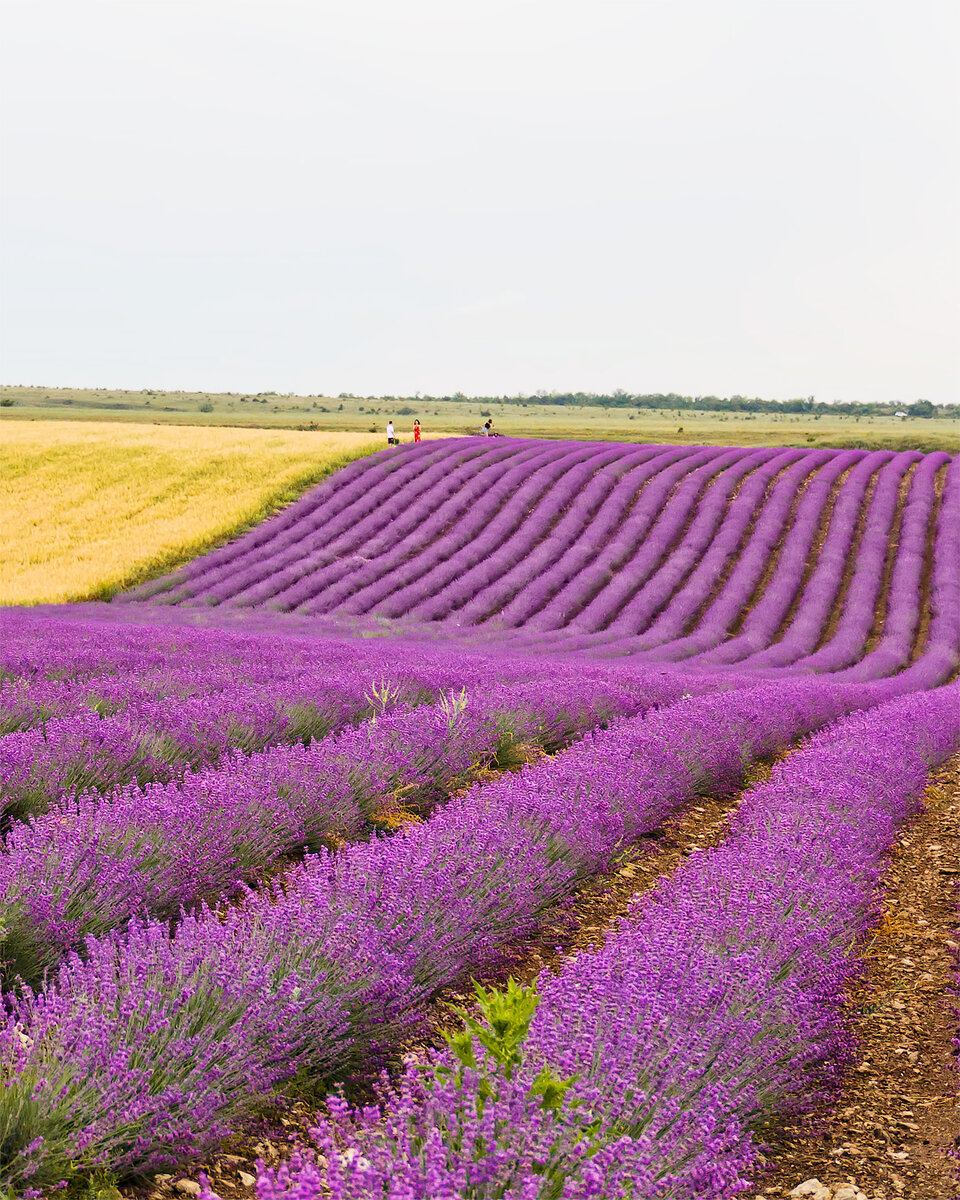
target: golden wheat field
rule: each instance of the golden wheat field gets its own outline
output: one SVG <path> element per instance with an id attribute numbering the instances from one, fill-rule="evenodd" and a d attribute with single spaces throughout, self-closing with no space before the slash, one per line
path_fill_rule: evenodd
<path id="1" fill-rule="evenodd" d="M 0 503 L 6 516 L 0 528 L 0 605 L 50 603 L 103 597 L 185 561 L 262 518 L 344 463 L 383 447 L 383 436 L 363 433 L 159 426 L 110 422 L 10 421 L 0 425 Z"/>

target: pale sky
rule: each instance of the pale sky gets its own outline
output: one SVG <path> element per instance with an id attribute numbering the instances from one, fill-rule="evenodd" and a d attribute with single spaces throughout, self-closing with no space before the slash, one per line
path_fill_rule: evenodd
<path id="1" fill-rule="evenodd" d="M 859 400 L 957 400 L 960 234 L 956 0 L 152 0 L 0 0 L 3 221 L 1 382 L 23 384 L 379 394 L 615 389 Z"/>

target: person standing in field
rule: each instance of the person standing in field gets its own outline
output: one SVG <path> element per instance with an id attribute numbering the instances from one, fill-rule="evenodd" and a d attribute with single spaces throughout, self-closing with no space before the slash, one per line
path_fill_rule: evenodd
<path id="1" fill-rule="evenodd" d="M 387 437 L 387 443 L 389 447 L 395 444 L 395 435 L 394 424 L 391 418 L 388 422 L 386 427 Z"/>
<path id="2" fill-rule="evenodd" d="M 413 426 L 414 443 L 419 443 L 421 440 L 421 429 L 419 420 L 415 419 Z"/>

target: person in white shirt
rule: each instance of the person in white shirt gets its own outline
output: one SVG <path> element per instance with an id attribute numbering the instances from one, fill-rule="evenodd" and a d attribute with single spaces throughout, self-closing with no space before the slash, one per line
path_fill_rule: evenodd
<path id="1" fill-rule="evenodd" d="M 387 435 L 387 443 L 389 447 L 396 444 L 394 425 L 392 419 L 388 421 L 386 429 Z"/>

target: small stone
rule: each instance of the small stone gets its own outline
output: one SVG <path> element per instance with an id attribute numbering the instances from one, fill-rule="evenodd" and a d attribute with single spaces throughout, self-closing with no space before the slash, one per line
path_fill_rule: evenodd
<path id="1" fill-rule="evenodd" d="M 238 1175 L 241 1185 L 247 1188 L 252 1188 L 256 1182 L 256 1177 L 248 1172 L 239 1170 Z"/>
<path id="2" fill-rule="evenodd" d="M 240 1156 L 230 1154 L 220 1155 L 220 1160 L 228 1165 L 235 1166 L 247 1160 Z"/>
<path id="3" fill-rule="evenodd" d="M 199 1195 L 201 1190 L 200 1183 L 187 1179 L 181 1179 L 174 1184 L 174 1189 L 178 1192 L 185 1195 Z"/>
<path id="4" fill-rule="evenodd" d="M 161 1184 L 165 1184 L 169 1182 L 172 1178 L 172 1174 L 157 1174 L 154 1178 L 156 1183 Z"/>
<path id="5" fill-rule="evenodd" d="M 850 1184 L 840 1186 L 835 1190 L 833 1200 L 864 1200 L 864 1193 L 854 1185 Z"/>
<path id="6" fill-rule="evenodd" d="M 830 1200 L 830 1189 L 823 1185 L 819 1179 L 813 1177 L 803 1182 L 788 1193 L 789 1197 L 799 1198 L 808 1197 L 812 1200 Z"/>

